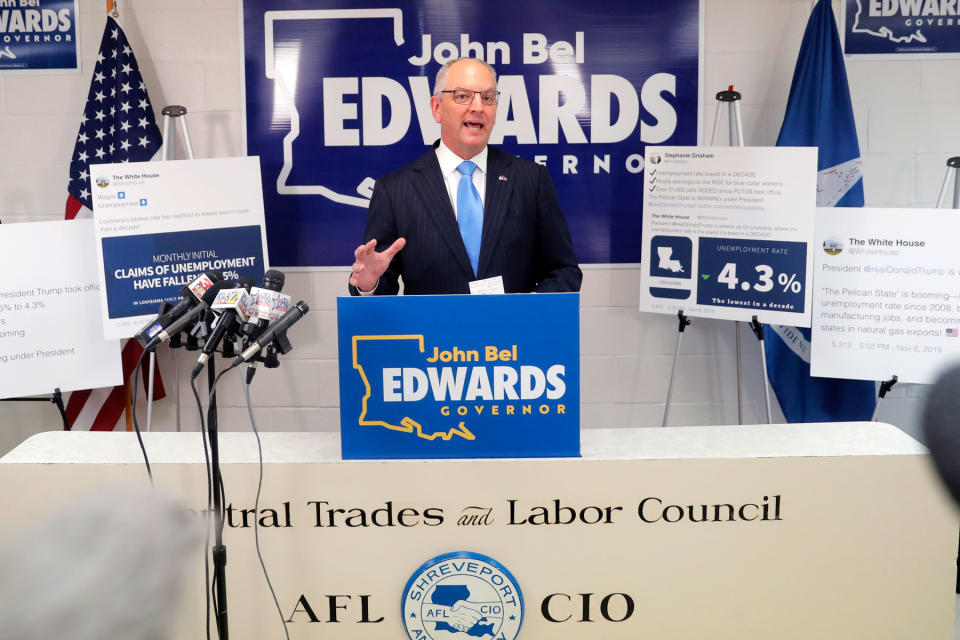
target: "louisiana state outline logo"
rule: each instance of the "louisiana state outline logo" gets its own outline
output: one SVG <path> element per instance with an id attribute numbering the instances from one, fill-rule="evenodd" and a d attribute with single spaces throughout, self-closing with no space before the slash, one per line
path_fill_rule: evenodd
<path id="1" fill-rule="evenodd" d="M 403 591 L 401 609 L 405 629 L 411 640 L 437 640 L 462 637 L 489 638 L 496 640 L 514 640 L 518 635 L 523 616 L 523 598 L 518 583 L 507 569 L 495 560 L 482 554 L 460 551 L 437 556 L 427 561 L 411 575 Z"/>

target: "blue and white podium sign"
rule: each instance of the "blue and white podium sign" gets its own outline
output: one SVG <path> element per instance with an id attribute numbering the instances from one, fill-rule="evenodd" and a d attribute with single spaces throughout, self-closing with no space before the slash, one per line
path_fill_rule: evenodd
<path id="1" fill-rule="evenodd" d="M 80 62 L 78 36 L 79 31 L 78 24 L 79 13 L 77 0 L 0 0 L 0 73 L 24 72 L 29 73 L 80 71 Z"/>
<path id="2" fill-rule="evenodd" d="M 342 455 L 344 459 L 522 457 L 579 456 L 579 294 L 541 294 L 368 297 L 338 298 L 338 329 Z"/>

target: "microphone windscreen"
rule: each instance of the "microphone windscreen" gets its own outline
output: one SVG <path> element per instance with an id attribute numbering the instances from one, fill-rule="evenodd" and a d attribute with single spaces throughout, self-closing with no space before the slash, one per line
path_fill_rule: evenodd
<path id="1" fill-rule="evenodd" d="M 938 473 L 956 502 L 960 503 L 960 366 L 954 366 L 941 376 L 929 391 L 922 417 L 922 427 L 926 443 Z"/>
<path id="2" fill-rule="evenodd" d="M 248 277 L 241 277 L 237 279 L 237 285 L 245 289 L 249 292 L 251 288 L 255 286 L 255 281 Z"/>
<path id="3" fill-rule="evenodd" d="M 282 290 L 285 283 L 285 273 L 272 269 L 265 272 L 263 282 L 263 288 L 278 292 Z"/>

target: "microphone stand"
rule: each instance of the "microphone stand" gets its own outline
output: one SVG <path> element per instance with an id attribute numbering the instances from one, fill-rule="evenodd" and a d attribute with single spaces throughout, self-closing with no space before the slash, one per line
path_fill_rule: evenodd
<path id="1" fill-rule="evenodd" d="M 226 561 L 226 549 L 222 542 L 222 530 L 223 526 L 221 493 L 222 489 L 222 479 L 220 473 L 217 431 L 217 413 L 214 394 L 209 392 L 208 423 L 208 436 L 211 454 L 212 488 L 215 514 L 215 544 L 213 548 L 214 576 L 217 594 L 215 616 L 220 640 L 228 640 L 225 569 Z M 193 160 L 194 156 L 186 123 L 187 108 L 179 105 L 170 105 L 161 110 L 164 117 L 163 133 L 162 160 L 166 161 L 170 150 L 175 148 L 176 128 L 170 129 L 171 118 L 177 119 L 181 126 L 184 146 L 188 159 Z M 207 363 L 208 377 L 208 392 L 213 389 L 215 381 L 215 353 Z M 152 402 L 152 377 L 155 355 L 151 353 L 150 368 L 151 376 L 148 397 Z M 187 348 L 196 347 L 196 339 L 188 335 Z"/>
<path id="2" fill-rule="evenodd" d="M 219 640 L 228 640 L 225 567 L 227 559 L 222 537 L 223 521 L 223 485 L 219 459 L 217 412 L 215 392 L 216 375 L 215 371 L 216 351 L 206 363 L 208 383 L 208 404 L 207 429 L 211 458 L 211 485 L 215 515 L 215 541 L 212 551 L 216 589 L 215 616 Z M 293 348 L 286 334 L 287 326 L 277 332 L 267 349 L 267 354 L 258 354 L 258 359 L 262 359 L 269 369 L 280 365 L 275 352 L 287 353 Z M 223 356 L 234 357 L 233 343 L 229 334 L 224 336 L 222 351 Z M 295 306 L 302 307 L 301 313 L 305 314 L 308 309 L 302 301 Z"/>
<path id="3" fill-rule="evenodd" d="M 219 460 L 218 425 L 218 417 L 214 386 L 216 381 L 216 351 L 206 363 L 208 386 L 207 436 L 209 441 L 213 498 L 215 518 L 214 522 L 215 532 L 212 551 L 214 582 L 216 595 L 214 612 L 219 640 L 229 640 L 228 626 L 226 590 L 226 572 L 227 554 L 222 535 L 223 525 L 223 484 Z M 288 351 L 292 348 L 284 330 L 280 335 L 278 342 Z M 274 354 L 272 360 L 267 358 L 267 365 L 270 369 L 279 365 Z"/>
<path id="4" fill-rule="evenodd" d="M 227 559 L 222 537 L 223 523 L 223 511 L 222 496 L 223 486 L 219 461 L 218 433 L 217 428 L 217 411 L 214 386 L 216 378 L 215 354 L 206 362 L 208 383 L 208 405 L 207 430 L 211 456 L 212 489 L 215 518 L 214 522 L 215 532 L 215 541 L 212 551 L 216 597 L 215 617 L 219 640 L 228 640 L 228 633 L 225 568 Z"/>

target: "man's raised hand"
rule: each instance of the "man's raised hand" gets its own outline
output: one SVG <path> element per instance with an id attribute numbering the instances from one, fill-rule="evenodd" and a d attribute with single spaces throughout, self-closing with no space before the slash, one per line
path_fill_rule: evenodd
<path id="1" fill-rule="evenodd" d="M 359 246 L 355 251 L 355 261 L 352 266 L 352 273 L 348 282 L 363 292 L 370 292 L 376 287 L 380 277 L 387 269 L 394 256 L 405 246 L 405 238 L 400 237 L 381 253 L 376 251 L 377 240 L 373 239 L 365 244 Z"/>

